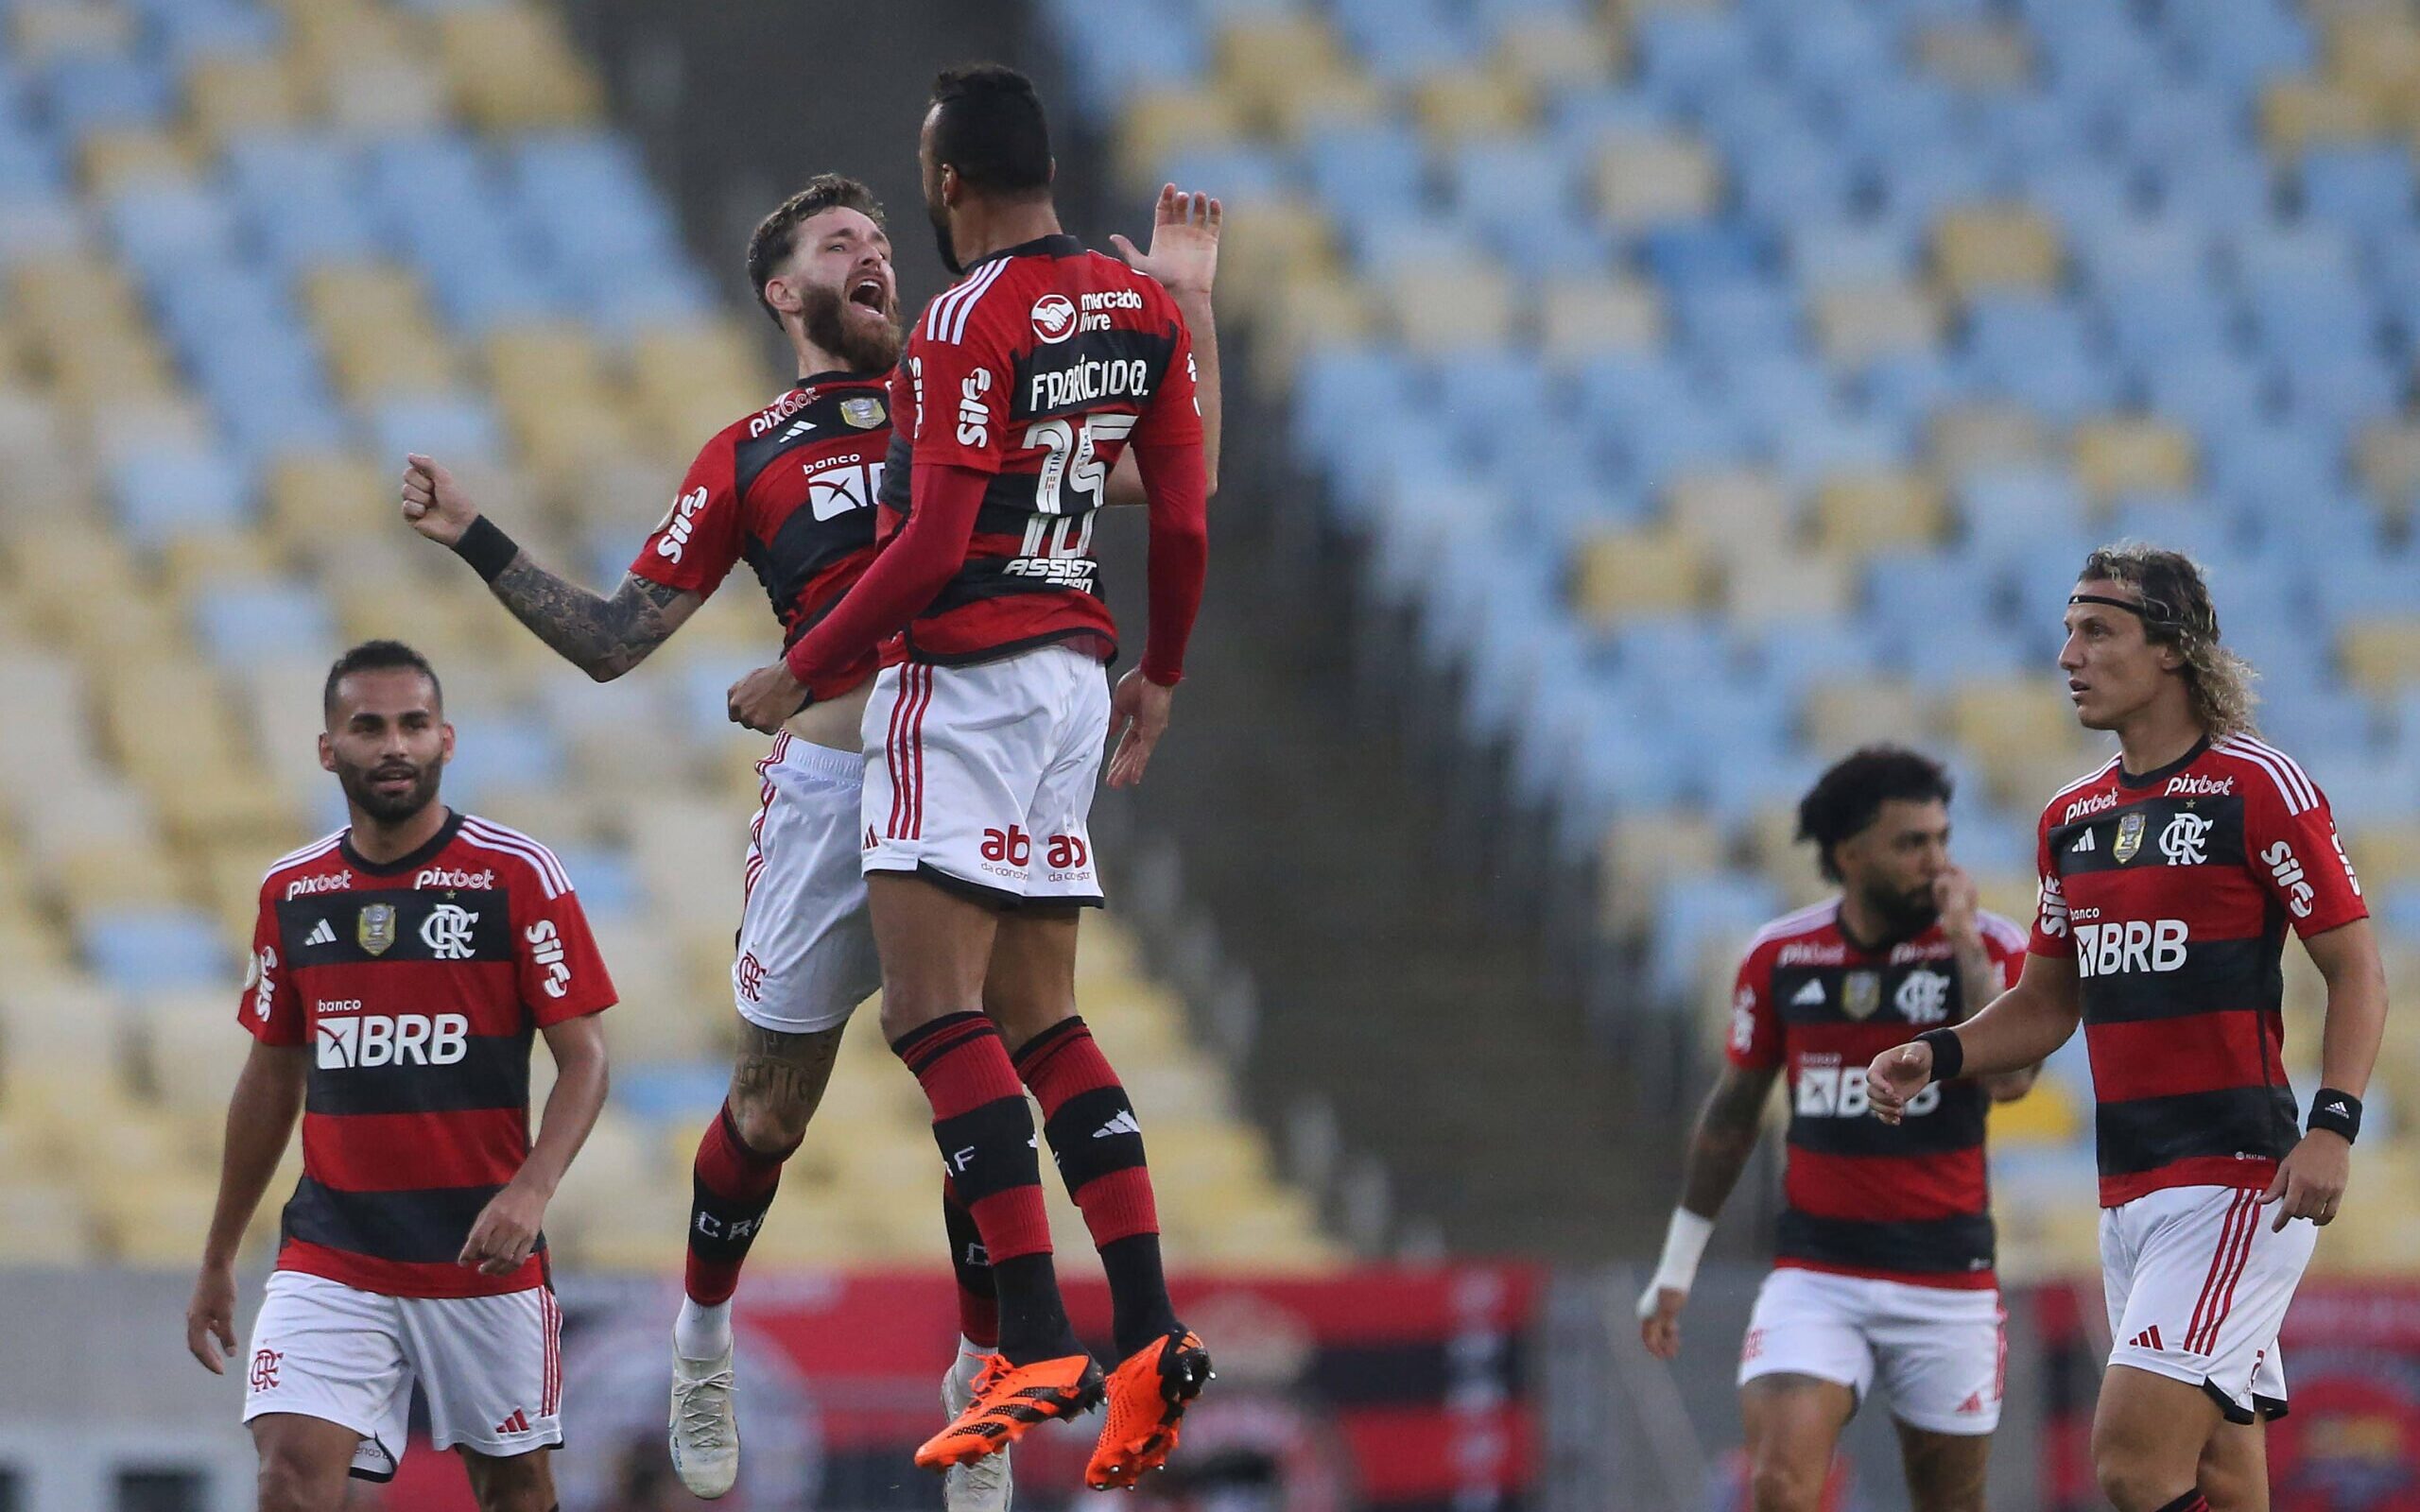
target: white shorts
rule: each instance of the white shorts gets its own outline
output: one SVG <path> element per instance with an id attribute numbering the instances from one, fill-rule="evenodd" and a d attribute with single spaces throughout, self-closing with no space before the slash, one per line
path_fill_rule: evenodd
<path id="1" fill-rule="evenodd" d="M 2000 1412 L 2005 1363 L 2004 1314 L 1996 1290 L 1933 1287 L 1784 1266 L 1773 1269 L 1760 1288 L 1743 1343 L 1737 1383 L 1772 1374 L 1800 1374 L 1846 1384 L 1862 1403 L 1879 1375 L 1895 1418 L 1920 1431 L 1971 1436 L 1995 1432 Z"/>
<path id="2" fill-rule="evenodd" d="M 735 1006 L 743 1020 L 771 1032 L 804 1034 L 835 1029 L 882 986 L 880 965 L 873 939 L 860 859 L 863 762 L 856 756 L 784 734 L 777 734 L 770 754 L 760 764 L 762 807 L 752 827 L 743 910 L 732 972 Z"/>
<path id="3" fill-rule="evenodd" d="M 909 662 L 881 671 L 864 716 L 863 871 L 914 873 L 994 904 L 1011 906 L 1028 902 L 1098 905 L 1103 902 L 1086 821 L 1109 726 L 1109 689 L 1101 662 L 1064 645 L 1050 645 L 961 667 Z"/>
<path id="4" fill-rule="evenodd" d="M 405 1445 L 412 1384 L 417 1379 L 427 1400 L 435 1448 L 463 1446 L 489 1457 L 510 1457 L 561 1444 L 561 1314 L 549 1287 L 465 1298 L 398 1297 L 360 1290 L 317 1275 L 279 1270 L 269 1278 L 252 1334 L 243 1421 L 268 1414 L 289 1413 L 337 1423 L 361 1435 L 351 1471 L 357 1479 L 390 1480 Z"/>
<path id="5" fill-rule="evenodd" d="M 2235 1422 L 2283 1415 L 2288 1395 L 2277 1337 L 2290 1302 L 2315 1248 L 2317 1227 L 2304 1220 L 2291 1221 L 2279 1232 L 2271 1230 L 2275 1210 L 2262 1208 L 2258 1190 L 2197 1185 L 2159 1190 L 2101 1212 L 2100 1227 L 2105 1298 L 2112 1337 L 2111 1365 L 2124 1365 L 2204 1386 Z"/>

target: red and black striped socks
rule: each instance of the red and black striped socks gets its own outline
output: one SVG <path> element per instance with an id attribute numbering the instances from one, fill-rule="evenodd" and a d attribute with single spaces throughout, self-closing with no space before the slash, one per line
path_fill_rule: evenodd
<path id="1" fill-rule="evenodd" d="M 1031 1114 L 1004 1043 L 988 1017 L 969 1010 L 929 1022 L 892 1041 L 892 1049 L 915 1074 L 932 1108 L 934 1135 L 949 1176 L 988 1257 L 998 1302 L 999 1350 L 1017 1366 L 1081 1351 L 1065 1316 L 1055 1278 Z"/>
<path id="2" fill-rule="evenodd" d="M 788 1149 L 773 1155 L 757 1151 L 744 1143 L 727 1102 L 702 1138 L 693 1164 L 693 1197 L 684 1280 L 687 1297 L 704 1307 L 727 1303 L 735 1289 L 740 1269 L 774 1197 Z"/>
<path id="3" fill-rule="evenodd" d="M 1014 1068 L 1043 1108 L 1044 1130 L 1067 1190 L 1082 1213 L 1104 1265 L 1113 1298 L 1115 1338 L 1121 1358 L 1178 1327 L 1163 1272 L 1156 1211 L 1140 1126 L 1128 1095 L 1080 1017 L 1070 1017 L 1029 1040 L 1015 1056 Z"/>
<path id="4" fill-rule="evenodd" d="M 990 1259 L 977 1227 L 958 1195 L 955 1182 L 945 1177 L 942 1194 L 943 1217 L 956 1280 L 960 1336 L 967 1343 L 988 1352 L 998 1348 L 999 1309 Z"/>

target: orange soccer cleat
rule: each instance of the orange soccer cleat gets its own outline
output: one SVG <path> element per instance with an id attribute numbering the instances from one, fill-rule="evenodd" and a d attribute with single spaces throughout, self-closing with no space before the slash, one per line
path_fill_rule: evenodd
<path id="1" fill-rule="evenodd" d="M 1076 1416 L 1101 1401 L 1104 1382 L 1098 1365 L 1083 1353 L 1015 1366 L 997 1354 L 990 1357 L 976 1381 L 973 1398 L 954 1421 L 917 1451 L 914 1461 L 922 1469 L 940 1471 L 977 1460 L 1008 1447 L 1040 1422 Z"/>
<path id="2" fill-rule="evenodd" d="M 1213 1375 L 1211 1358 L 1197 1334 L 1179 1329 L 1131 1355 L 1107 1378 L 1104 1427 L 1085 1472 L 1088 1486 L 1099 1490 L 1134 1487 L 1145 1473 L 1162 1468 L 1179 1442 L 1179 1419 Z"/>

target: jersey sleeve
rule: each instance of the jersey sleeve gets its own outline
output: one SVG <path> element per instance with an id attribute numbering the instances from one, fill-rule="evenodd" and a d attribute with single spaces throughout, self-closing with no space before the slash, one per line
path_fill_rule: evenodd
<path id="1" fill-rule="evenodd" d="M 2307 938 L 2369 916 L 2361 885 L 2341 841 L 2325 797 L 2294 767 L 2275 783 L 2261 779 L 2248 782 L 2245 810 L 2246 848 L 2252 869 L 2263 887 L 2284 908 L 2297 935 Z"/>
<path id="2" fill-rule="evenodd" d="M 1199 393 L 1199 374 L 1189 327 L 1163 291 L 1158 297 L 1167 306 L 1167 317 L 1176 335 L 1168 368 L 1150 404 L 1137 421 L 1130 441 L 1135 446 L 1173 446 L 1202 443 L 1203 430 Z"/>
<path id="3" fill-rule="evenodd" d="M 306 1043 L 306 1025 L 301 1001 L 281 953 L 281 935 L 276 898 L 266 883 L 262 891 L 246 979 L 238 1008 L 239 1022 L 260 1042 L 279 1046 L 299 1046 Z"/>
<path id="4" fill-rule="evenodd" d="M 1750 1070 L 1771 1070 L 1781 1066 L 1783 1057 L 1781 1023 L 1772 998 L 1772 954 L 1761 946 L 1743 957 L 1736 976 L 1725 1055 L 1732 1065 Z"/>
<path id="5" fill-rule="evenodd" d="M 543 1027 L 602 1010 L 619 1001 L 577 894 L 564 885 L 550 898 L 541 880 L 533 877 L 526 887 L 515 887 L 515 966 L 522 999 L 537 1026 Z"/>
<path id="6" fill-rule="evenodd" d="M 2056 958 L 2073 959 L 2076 950 L 2069 926 L 2068 907 L 2050 845 L 2050 816 L 2047 809 L 2037 828 L 2037 870 L 2039 882 L 2038 903 L 2028 947 L 2031 954 Z"/>
<path id="7" fill-rule="evenodd" d="M 1985 911 L 1979 918 L 1979 930 L 1986 953 L 1996 971 L 1991 987 L 1995 995 L 2013 988 L 2021 973 L 2023 959 L 2028 951 L 2029 940 L 2026 931 L 2013 920 Z"/>
<path id="8" fill-rule="evenodd" d="M 1014 365 L 998 309 L 982 304 L 956 307 L 957 318 L 942 320 L 942 335 L 928 335 L 933 318 L 919 320 L 907 358 L 913 420 L 910 440 L 916 463 L 938 466 L 955 465 L 992 473 L 999 472 L 1009 443 L 1006 434 Z"/>
<path id="9" fill-rule="evenodd" d="M 726 435 L 710 441 L 693 461 L 668 511 L 646 541 L 630 568 L 631 574 L 666 586 L 711 595 L 743 552 L 743 532 L 731 438 Z"/>

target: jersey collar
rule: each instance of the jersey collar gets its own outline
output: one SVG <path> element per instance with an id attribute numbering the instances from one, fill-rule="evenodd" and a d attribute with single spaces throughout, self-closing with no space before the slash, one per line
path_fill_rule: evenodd
<path id="1" fill-rule="evenodd" d="M 2121 763 L 2117 773 L 2118 782 L 2123 787 L 2137 788 L 2158 782 L 2184 770 L 2210 748 L 2210 739 L 2205 733 L 2181 757 L 2152 771 L 2139 775 L 2127 772 Z"/>
<path id="2" fill-rule="evenodd" d="M 1084 249 L 1081 243 L 1070 233 L 1059 232 L 994 251 L 966 266 L 965 273 L 969 274 L 988 264 L 1002 259 L 1028 256 L 1071 257 L 1080 254 Z"/>
<path id="3" fill-rule="evenodd" d="M 805 390 L 827 385 L 849 383 L 873 383 L 883 381 L 887 375 L 883 374 L 835 369 L 818 372 L 798 378 L 792 387 L 794 390 Z"/>
<path id="4" fill-rule="evenodd" d="M 424 866 L 453 842 L 463 823 L 464 816 L 460 811 L 449 811 L 446 821 L 430 840 L 410 853 L 389 863 L 373 863 L 361 856 L 352 844 L 350 827 L 338 844 L 348 864 L 366 873 L 380 876 L 390 875 Z"/>
<path id="5" fill-rule="evenodd" d="M 1934 924 L 1928 923 L 1918 928 L 1891 935 L 1873 942 L 1861 940 L 1852 930 L 1846 919 L 1844 904 L 1836 902 L 1833 912 L 1833 927 L 1848 949 L 1857 954 L 1867 956 L 1884 954 L 1898 946 L 1918 938 L 1930 932 Z"/>

